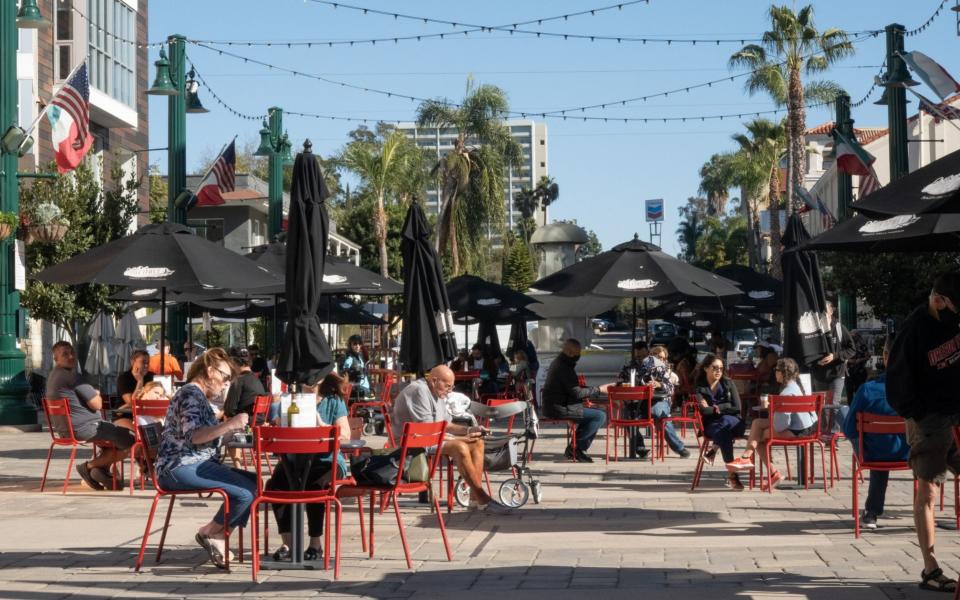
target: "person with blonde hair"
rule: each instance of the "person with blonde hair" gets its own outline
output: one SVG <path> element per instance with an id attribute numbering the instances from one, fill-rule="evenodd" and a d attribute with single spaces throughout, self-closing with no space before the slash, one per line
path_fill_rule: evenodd
<path id="1" fill-rule="evenodd" d="M 187 383 L 174 395 L 166 416 L 156 463 L 156 473 L 160 487 L 169 490 L 185 490 L 219 488 L 226 492 L 230 504 L 229 522 L 225 521 L 222 505 L 212 520 L 198 530 L 195 539 L 207 552 L 212 563 L 219 568 L 225 568 L 225 532 L 245 525 L 256 493 L 256 474 L 231 468 L 219 463 L 219 445 L 223 436 L 244 430 L 249 420 L 249 414 L 242 412 L 220 423 L 211 406 L 211 401 L 220 397 L 235 374 L 232 363 L 223 348 L 212 348 L 193 362 L 187 375 Z"/>

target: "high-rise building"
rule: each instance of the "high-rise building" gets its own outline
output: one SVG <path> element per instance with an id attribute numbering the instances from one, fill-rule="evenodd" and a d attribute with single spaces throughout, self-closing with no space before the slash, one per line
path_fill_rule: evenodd
<path id="1" fill-rule="evenodd" d="M 531 120 L 510 120 L 505 123 L 509 128 L 513 137 L 522 149 L 523 158 L 520 164 L 509 167 L 504 175 L 505 220 L 507 226 L 513 231 L 519 222 L 521 215 L 514 205 L 513 199 L 525 188 L 532 189 L 541 177 L 548 175 L 548 157 L 547 128 L 545 123 L 538 123 Z M 432 151 L 436 154 L 437 158 L 444 156 L 453 149 L 458 132 L 455 128 L 418 127 L 415 123 L 401 123 L 396 127 L 415 141 L 419 147 Z M 439 214 L 440 206 L 439 180 L 428 188 L 424 204 L 425 210 Z M 539 210 L 535 215 L 537 226 L 547 224 L 547 210 Z M 468 140 L 468 144 L 477 142 Z"/>

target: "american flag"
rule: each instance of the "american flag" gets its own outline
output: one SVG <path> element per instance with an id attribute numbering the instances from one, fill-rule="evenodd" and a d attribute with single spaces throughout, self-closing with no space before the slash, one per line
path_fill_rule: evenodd
<path id="1" fill-rule="evenodd" d="M 821 219 L 821 224 L 824 230 L 831 228 L 836 224 L 836 220 L 830 211 L 820 198 L 817 196 L 816 201 L 817 206 Z"/>
<path id="2" fill-rule="evenodd" d="M 200 184 L 197 195 L 191 201 L 187 208 L 191 208 L 194 204 L 198 206 L 210 206 L 224 204 L 223 193 L 235 191 L 235 171 L 236 157 L 234 140 L 224 148 Z"/>
<path id="3" fill-rule="evenodd" d="M 881 187 L 875 170 L 871 167 L 868 175 L 862 176 L 860 177 L 859 188 L 859 194 L 861 200 Z"/>
<path id="4" fill-rule="evenodd" d="M 79 149 L 83 147 L 89 135 L 89 81 L 86 61 L 84 61 L 64 84 L 51 101 L 52 105 L 58 107 L 70 115 L 77 127 L 77 137 L 71 142 L 72 148 Z"/>

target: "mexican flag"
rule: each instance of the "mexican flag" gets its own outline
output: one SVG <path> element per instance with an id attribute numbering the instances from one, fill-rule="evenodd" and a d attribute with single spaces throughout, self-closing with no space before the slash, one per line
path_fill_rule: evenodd
<path id="1" fill-rule="evenodd" d="M 834 151 L 837 167 L 841 171 L 853 175 L 868 176 L 871 171 L 870 167 L 875 162 L 876 158 L 870 154 L 853 138 L 849 138 L 838 130 L 834 128 L 833 133 L 835 142 Z"/>

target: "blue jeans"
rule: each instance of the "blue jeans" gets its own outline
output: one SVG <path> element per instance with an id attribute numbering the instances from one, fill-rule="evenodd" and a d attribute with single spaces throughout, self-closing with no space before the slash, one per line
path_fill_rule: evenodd
<path id="1" fill-rule="evenodd" d="M 673 425 L 671 422 L 667 422 L 663 428 L 667 443 L 673 452 L 680 453 L 685 449 L 685 445 L 677 434 Z M 664 399 L 652 405 L 652 410 L 653 416 L 657 421 L 671 415 L 672 402 L 668 399 Z"/>
<path id="2" fill-rule="evenodd" d="M 251 472 L 227 467 L 213 460 L 209 460 L 199 463 L 179 466 L 160 477 L 159 484 L 165 489 L 172 491 L 189 490 L 209 488 L 221 488 L 227 493 L 230 505 L 230 518 L 229 529 L 245 526 L 249 517 L 250 507 L 256 495 L 257 488 L 256 475 Z M 220 525 L 224 524 L 222 504 L 213 520 Z"/>
<path id="3" fill-rule="evenodd" d="M 869 481 L 868 492 L 865 504 L 865 510 L 877 516 L 882 515 L 885 502 L 885 497 L 890 471 L 871 470 L 869 474 Z"/>
<path id="4" fill-rule="evenodd" d="M 606 413 L 601 410 L 589 408 L 584 408 L 582 418 L 578 419 L 569 419 L 577 423 L 576 432 L 576 444 L 577 450 L 585 452 L 588 450 L 599 429 L 606 424 Z"/>

